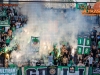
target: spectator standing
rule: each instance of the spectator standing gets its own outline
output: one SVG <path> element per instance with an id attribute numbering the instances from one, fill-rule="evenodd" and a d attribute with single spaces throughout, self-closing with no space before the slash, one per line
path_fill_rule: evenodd
<path id="1" fill-rule="evenodd" d="M 5 68 L 8 68 L 8 59 L 5 59 Z"/>
<path id="2" fill-rule="evenodd" d="M 61 50 L 61 54 L 63 57 L 64 54 L 65 49 L 66 51 L 66 46 L 64 45 L 62 45 Z"/>
<path id="3" fill-rule="evenodd" d="M 97 65 L 99 61 L 99 58 L 97 53 L 95 59 L 93 63 L 93 67 L 97 67 Z"/>
<path id="4" fill-rule="evenodd" d="M 14 16 L 14 13 L 11 11 L 10 10 L 9 16 L 12 17 Z"/>
<path id="5" fill-rule="evenodd" d="M 68 50 L 64 49 L 64 55 L 67 56 L 65 57 L 69 59 L 69 57 Z"/>
<path id="6" fill-rule="evenodd" d="M 2 32 L 1 39 L 3 43 L 5 41 L 5 37 L 3 33 Z"/>
<path id="7" fill-rule="evenodd" d="M 92 54 L 91 56 L 90 54 L 88 58 L 89 64 L 89 66 L 92 66 L 93 60 Z"/>
<path id="8" fill-rule="evenodd" d="M 90 35 L 91 42 L 91 46 L 94 45 L 96 45 L 95 37 L 93 33 L 93 31 Z"/>
<path id="9" fill-rule="evenodd" d="M 16 25 L 16 29 L 20 28 L 20 25 L 21 23 L 19 19 L 15 24 Z"/>
<path id="10" fill-rule="evenodd" d="M 69 52 L 69 58 L 68 59 L 70 64 L 73 65 L 74 64 L 73 59 L 73 55 L 72 57 L 71 52 Z"/>
<path id="11" fill-rule="evenodd" d="M 5 27 L 5 31 L 7 34 L 7 32 L 10 27 L 8 26 Z"/>
<path id="12" fill-rule="evenodd" d="M 94 46 L 93 44 L 92 49 L 93 57 L 94 61 L 96 56 L 97 50 L 96 46 Z"/>
<path id="13" fill-rule="evenodd" d="M 11 40 L 8 34 L 6 37 L 5 43 L 6 41 L 6 46 L 8 46 L 9 45 Z"/>
<path id="14" fill-rule="evenodd" d="M 80 60 L 77 66 L 85 66 L 82 62 L 82 60 Z"/>
<path id="15" fill-rule="evenodd" d="M 77 65 L 78 61 L 78 56 L 76 52 L 75 51 L 74 58 L 74 64 Z"/>
<path id="16" fill-rule="evenodd" d="M 100 60 L 97 66 L 99 69 L 100 67 Z"/>
<path id="17" fill-rule="evenodd" d="M 12 34 L 12 30 L 10 29 L 8 29 L 8 34 L 11 38 Z"/>
<path id="18" fill-rule="evenodd" d="M 61 54 L 63 57 L 64 53 L 64 48 L 61 48 Z"/>
<path id="19" fill-rule="evenodd" d="M 62 62 L 63 56 L 59 56 L 58 59 L 58 65 L 61 66 L 62 64 Z"/>
<path id="20" fill-rule="evenodd" d="M 58 50 L 54 45 L 54 51 L 53 49 L 54 53 L 53 59 L 54 61 L 54 65 L 57 65 L 58 61 Z"/>
<path id="21" fill-rule="evenodd" d="M 86 62 L 84 62 L 86 67 L 89 67 L 89 63 L 88 56 L 84 58 L 84 61 Z"/>
<path id="22" fill-rule="evenodd" d="M 41 66 L 41 61 L 39 59 L 37 63 L 36 61 L 36 66 Z"/>
<path id="23" fill-rule="evenodd" d="M 16 28 L 14 24 L 13 25 L 11 28 L 11 29 L 13 33 L 16 29 Z"/>
<path id="24" fill-rule="evenodd" d="M 66 58 L 65 54 L 62 60 L 62 66 L 67 66 L 68 62 L 68 58 Z"/>
<path id="25" fill-rule="evenodd" d="M 97 32 L 96 28 L 94 27 L 92 31 L 95 38 L 96 38 Z"/>
<path id="26" fill-rule="evenodd" d="M 96 38 L 97 46 L 98 44 L 98 43 L 100 40 L 100 31 Z"/>
<path id="27" fill-rule="evenodd" d="M 16 22 L 15 18 L 17 17 L 11 17 L 11 21 L 10 19 L 11 23 L 11 24 L 15 24 Z"/>
<path id="28" fill-rule="evenodd" d="M 51 52 L 48 57 L 48 66 L 52 66 L 53 64 L 53 55 L 52 57 Z"/>
<path id="29" fill-rule="evenodd" d="M 4 27 L 2 27 L 1 34 L 5 33 L 5 31 Z"/>

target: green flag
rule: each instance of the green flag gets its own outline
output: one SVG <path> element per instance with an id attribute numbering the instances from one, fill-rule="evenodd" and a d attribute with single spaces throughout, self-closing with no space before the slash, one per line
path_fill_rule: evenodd
<path id="1" fill-rule="evenodd" d="M 84 38 L 80 37 L 78 38 L 78 42 L 77 53 L 80 54 L 89 54 L 90 52 L 90 45 L 91 43 L 90 38 Z"/>
<path id="2" fill-rule="evenodd" d="M 35 52 L 33 51 L 38 52 L 39 52 L 40 44 L 39 37 L 37 37 L 31 36 L 31 47 L 33 48 L 32 51 Z"/>
<path id="3" fill-rule="evenodd" d="M 33 44 L 35 45 L 39 43 L 39 38 L 37 37 L 31 37 Z"/>

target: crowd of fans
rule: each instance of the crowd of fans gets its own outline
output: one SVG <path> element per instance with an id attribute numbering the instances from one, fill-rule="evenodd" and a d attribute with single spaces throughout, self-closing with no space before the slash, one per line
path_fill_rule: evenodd
<path id="1" fill-rule="evenodd" d="M 72 65 L 83 66 L 87 66 L 100 67 L 100 32 L 97 31 L 95 27 L 94 27 L 89 36 L 89 37 L 91 41 L 91 46 L 90 47 L 91 51 L 90 49 L 90 54 L 81 54 L 81 55 L 77 53 L 77 49 L 73 57 L 71 54 L 72 48 L 70 46 L 62 45 L 61 50 L 60 48 L 61 52 L 60 55 L 61 56 L 57 57 L 57 51 L 56 47 L 54 47 L 53 54 L 51 52 L 48 57 L 49 62 L 48 65 L 53 65 L 68 66 L 69 64 Z"/>
<path id="2" fill-rule="evenodd" d="M 7 26 L 0 26 L 0 54 L 2 55 L 3 52 L 5 52 L 5 47 L 8 46 L 9 46 L 10 42 L 13 38 L 14 34 L 13 33 L 18 29 L 22 27 L 26 24 L 27 21 L 26 16 L 22 15 L 21 12 L 17 11 L 20 9 L 18 7 L 12 6 L 11 7 L 7 6 L 5 7 L 0 7 L 0 12 L 1 12 L 5 11 L 6 13 L 6 15 L 4 16 L 0 16 L 0 21 L 3 21 L 7 19 L 9 20 L 9 25 Z M 1 63 L 3 63 L 1 59 L 0 62 Z"/>
<path id="3" fill-rule="evenodd" d="M 85 66 L 89 66 L 100 67 L 100 32 L 97 31 L 95 27 L 94 27 L 91 33 L 90 32 L 91 46 L 91 50 L 89 55 L 81 54 L 83 55 L 78 55 L 76 50 L 76 52 L 75 53 L 73 57 L 71 54 L 71 50 L 73 49 L 69 46 L 63 45 L 62 46 L 60 50 L 61 50 L 60 56 L 58 56 L 58 51 L 55 46 L 53 50 L 49 55 L 48 58 L 49 63 L 48 61 L 48 65 L 55 65 L 64 66 L 68 66 L 70 63 L 70 65 Z M 20 13 L 17 9 L 17 7 L 2 7 L 1 6 L 0 11 L 2 11 L 6 10 L 6 14 L 7 14 L 6 18 L 2 16 L 0 16 L 0 20 L 3 21 L 1 20 L 9 19 L 10 25 L 11 26 L 7 26 L 1 27 L 0 34 L 0 52 L 4 51 L 4 48 L 7 46 L 9 46 L 10 42 L 13 38 L 13 33 L 18 29 L 24 26 L 27 22 L 27 18 L 25 18 L 25 16 Z M 40 64 L 40 60 L 39 62 L 36 63 L 39 64 Z"/>

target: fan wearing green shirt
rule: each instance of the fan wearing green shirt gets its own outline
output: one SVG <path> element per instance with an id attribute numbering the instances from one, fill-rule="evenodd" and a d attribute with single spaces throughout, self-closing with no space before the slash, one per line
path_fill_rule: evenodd
<path id="1" fill-rule="evenodd" d="M 16 28 L 14 24 L 11 28 L 11 29 L 13 32 L 17 29 Z"/>
<path id="2" fill-rule="evenodd" d="M 9 36 L 9 35 L 6 36 L 6 39 L 5 43 L 6 41 L 6 46 L 8 46 L 11 40 Z"/>
<path id="3" fill-rule="evenodd" d="M 2 27 L 1 32 L 1 33 L 5 33 L 5 31 L 4 27 Z"/>
<path id="4" fill-rule="evenodd" d="M 54 65 L 57 65 L 58 57 L 58 50 L 55 45 L 53 48 L 53 53 L 54 61 Z"/>

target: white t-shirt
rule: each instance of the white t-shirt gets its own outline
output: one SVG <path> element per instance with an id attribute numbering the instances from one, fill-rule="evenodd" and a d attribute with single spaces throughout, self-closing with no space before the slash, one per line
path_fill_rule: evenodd
<path id="1" fill-rule="evenodd" d="M 53 62 L 53 56 L 52 55 L 50 56 L 49 54 L 48 59 L 48 61 L 51 62 Z"/>
<path id="2" fill-rule="evenodd" d="M 93 57 L 89 57 L 88 60 L 89 60 L 89 64 L 92 64 L 93 60 Z"/>
<path id="3" fill-rule="evenodd" d="M 7 32 L 10 27 L 5 27 L 5 32 Z"/>
<path id="4" fill-rule="evenodd" d="M 20 22 L 16 22 L 16 28 L 18 29 L 19 28 L 21 23 Z"/>

